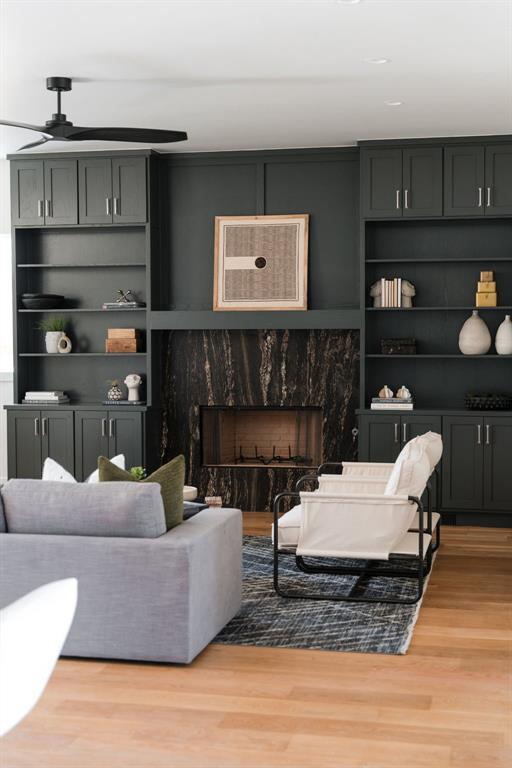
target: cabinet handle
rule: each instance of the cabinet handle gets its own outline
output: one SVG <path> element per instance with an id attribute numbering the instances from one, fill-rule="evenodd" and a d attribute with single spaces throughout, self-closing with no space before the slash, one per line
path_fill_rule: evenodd
<path id="1" fill-rule="evenodd" d="M 485 443 L 486 445 L 490 445 L 490 425 L 488 424 L 486 424 L 486 436 Z"/>
<path id="2" fill-rule="evenodd" d="M 38 437 L 39 435 L 39 418 L 37 417 L 35 418 L 34 419 L 34 436 Z"/>
<path id="3" fill-rule="evenodd" d="M 38 205 L 37 203 L 38 209 L 38 217 L 41 218 L 42 218 L 44 214 L 43 205 L 43 200 L 38 200 Z"/>
<path id="4" fill-rule="evenodd" d="M 394 442 L 397 443 L 399 442 L 399 425 L 400 424 L 396 423 L 394 425 Z"/>
<path id="5" fill-rule="evenodd" d="M 108 216 L 111 214 L 110 199 L 111 198 L 107 197 L 105 198 L 106 210 L 106 215 Z"/>
<path id="6" fill-rule="evenodd" d="M 478 207 L 482 207 L 483 203 L 483 189 L 482 187 L 478 187 Z"/>
<path id="7" fill-rule="evenodd" d="M 480 445 L 481 443 L 481 425 L 479 424 L 477 424 L 477 445 Z"/>
<path id="8" fill-rule="evenodd" d="M 119 198 L 115 197 L 114 198 L 114 215 L 119 215 Z"/>
<path id="9" fill-rule="evenodd" d="M 109 437 L 112 438 L 114 437 L 114 426 L 115 420 L 113 419 L 109 419 Z"/>
<path id="10" fill-rule="evenodd" d="M 46 436 L 47 434 L 47 419 L 48 418 L 44 417 L 42 419 L 42 436 Z"/>
<path id="11" fill-rule="evenodd" d="M 106 437 L 107 419 L 105 418 L 103 418 L 101 424 L 101 435 L 102 437 Z"/>
<path id="12" fill-rule="evenodd" d="M 400 205 L 400 191 L 398 188 L 396 191 L 396 209 L 398 209 L 399 210 L 401 206 Z"/>
<path id="13" fill-rule="evenodd" d="M 407 209 L 409 208 L 409 204 L 408 197 L 409 193 L 408 189 L 405 189 L 404 194 L 404 208 Z"/>
<path id="14" fill-rule="evenodd" d="M 404 423 L 403 426 L 403 441 L 404 443 L 407 442 L 407 423 Z"/>
<path id="15" fill-rule="evenodd" d="M 48 217 L 50 216 L 50 200 L 45 200 L 45 216 Z"/>
<path id="16" fill-rule="evenodd" d="M 491 199 L 491 187 L 487 187 L 487 204 L 486 202 L 487 207 L 491 207 L 492 206 Z"/>

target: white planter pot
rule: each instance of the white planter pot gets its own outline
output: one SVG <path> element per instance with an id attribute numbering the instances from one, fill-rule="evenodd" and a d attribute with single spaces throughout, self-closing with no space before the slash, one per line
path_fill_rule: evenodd
<path id="1" fill-rule="evenodd" d="M 500 325 L 497 331 L 495 341 L 496 352 L 501 355 L 512 355 L 512 321 L 510 315 L 506 315 L 504 320 Z"/>
<path id="2" fill-rule="evenodd" d="M 52 354 L 58 354 L 59 350 L 58 347 L 59 341 L 65 334 L 61 331 L 52 331 L 50 332 L 46 332 L 45 336 L 46 352 Z"/>
<path id="3" fill-rule="evenodd" d="M 477 310 L 473 310 L 472 315 L 466 320 L 461 329 L 459 336 L 459 347 L 461 352 L 466 355 L 480 355 L 485 354 L 489 351 L 491 344 L 491 336 L 488 328 L 485 322 L 479 315 Z"/>

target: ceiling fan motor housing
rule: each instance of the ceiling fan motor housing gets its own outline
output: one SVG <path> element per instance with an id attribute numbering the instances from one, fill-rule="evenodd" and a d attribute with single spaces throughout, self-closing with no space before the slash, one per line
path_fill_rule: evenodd
<path id="1" fill-rule="evenodd" d="M 72 90 L 72 79 L 67 77 L 48 77 L 46 80 L 46 86 L 48 90 L 57 92 L 57 112 L 52 114 L 52 119 L 45 123 L 48 128 L 56 125 L 67 125 L 72 126 L 71 122 L 66 120 L 66 114 L 61 113 L 61 92 L 66 92 Z"/>

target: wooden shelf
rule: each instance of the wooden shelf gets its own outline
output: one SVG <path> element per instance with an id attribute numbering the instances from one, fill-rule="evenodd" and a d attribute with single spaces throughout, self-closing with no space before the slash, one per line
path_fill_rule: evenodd
<path id="1" fill-rule="evenodd" d="M 512 311 L 512 306 L 481 307 L 467 306 L 445 306 L 429 307 L 416 306 L 412 307 L 365 307 L 366 311 L 370 312 L 389 311 L 409 312 L 413 311 L 434 311 L 438 312 L 449 311 L 490 311 Z"/>
<path id="2" fill-rule="evenodd" d="M 398 354 L 367 354 L 366 358 L 399 359 L 403 360 L 406 359 L 435 359 L 439 358 L 444 359 L 508 359 L 512 359 L 512 355 L 500 355 L 495 353 L 482 355 L 465 355 L 461 353 L 449 354 L 406 354 L 402 355 Z"/>
<path id="3" fill-rule="evenodd" d="M 471 263 L 481 263 L 486 264 L 490 262 L 512 262 L 512 257 L 494 257 L 489 258 L 473 257 L 468 258 L 462 257 L 455 257 L 453 258 L 394 258 L 372 259 L 366 259 L 366 264 L 407 263 L 417 264 L 442 263 L 458 263 L 462 264 Z"/>
<path id="4" fill-rule="evenodd" d="M 18 357 L 33 357 L 56 358 L 62 359 L 63 358 L 86 357 L 125 357 L 146 356 L 147 352 L 127 353 L 116 353 L 94 352 L 82 353 L 84 352 L 72 352 L 68 353 L 19 353 Z"/>
<path id="5" fill-rule="evenodd" d="M 79 263 L 59 264 L 32 264 L 26 263 L 17 265 L 18 268 L 30 269 L 51 268 L 104 268 L 137 267 L 146 267 L 146 262 L 119 262 L 110 264 L 102 263 L 78 264 Z"/>

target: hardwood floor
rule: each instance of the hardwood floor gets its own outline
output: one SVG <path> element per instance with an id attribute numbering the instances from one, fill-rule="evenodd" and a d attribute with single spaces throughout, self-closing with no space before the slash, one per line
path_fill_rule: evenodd
<path id="1" fill-rule="evenodd" d="M 207 768 L 291 766 L 318 768 L 504 768 L 512 765 L 511 659 L 512 529 L 458 528 L 443 528 L 443 541 L 407 656 L 351 654 L 316 651 L 211 645 L 190 667 L 72 660 L 61 660 L 40 703 L 24 722 L 1 742 L 1 768 Z M 269 516 L 254 513 L 245 515 L 247 533 L 268 533 Z"/>

